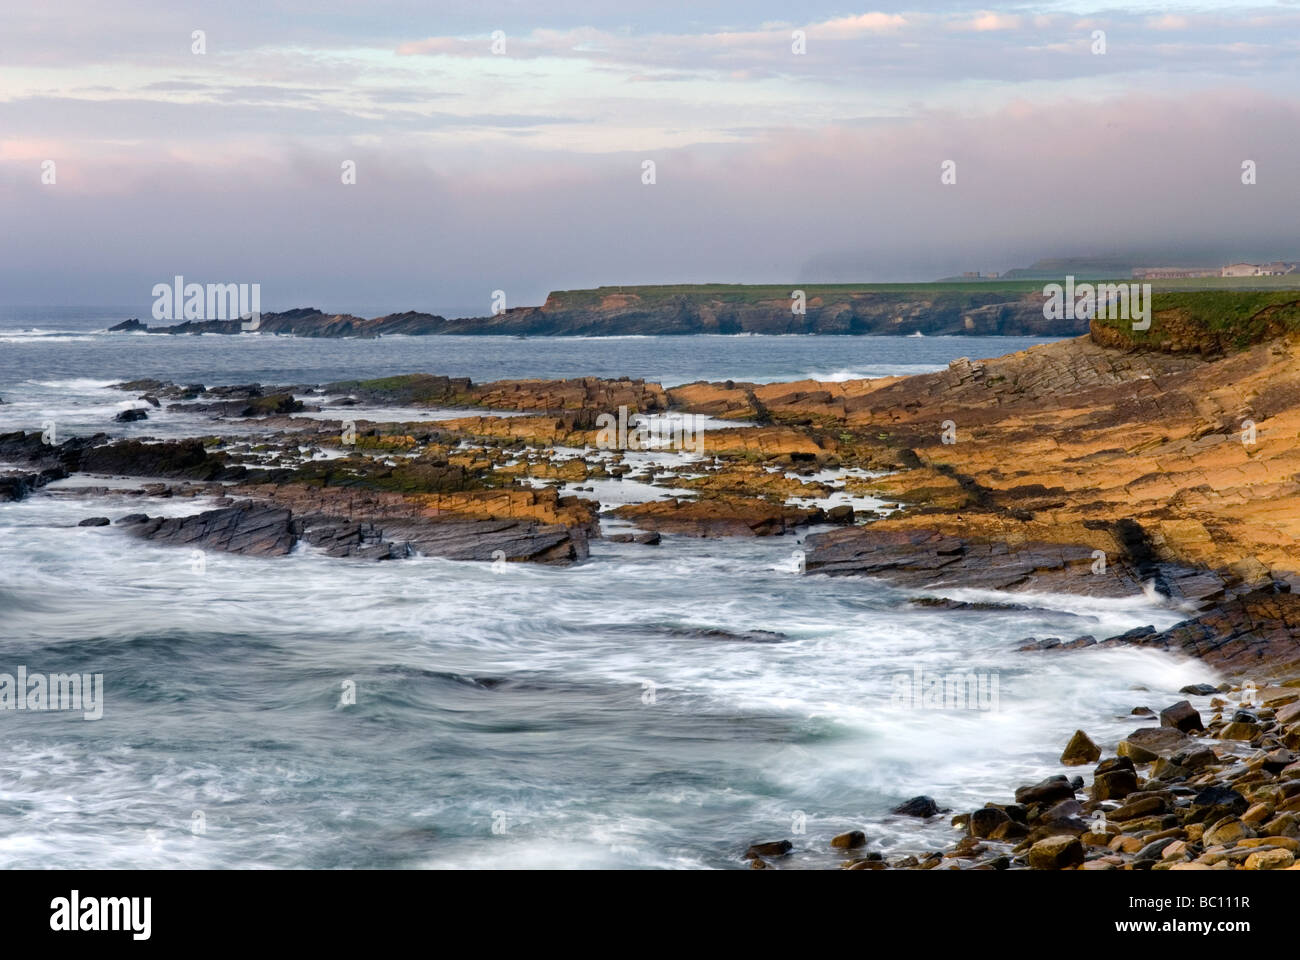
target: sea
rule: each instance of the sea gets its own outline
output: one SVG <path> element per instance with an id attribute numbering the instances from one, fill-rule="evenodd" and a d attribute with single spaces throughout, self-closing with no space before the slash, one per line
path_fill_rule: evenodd
<path id="1" fill-rule="evenodd" d="M 141 543 L 113 527 L 77 527 L 82 518 L 139 512 L 142 502 L 113 491 L 115 480 L 75 477 L 0 508 L 0 674 L 102 676 L 101 712 L 0 709 L 0 866 L 15 868 L 481 868 L 738 869 L 751 842 L 790 839 L 787 868 L 836 866 L 829 838 L 856 829 L 885 857 L 941 849 L 954 838 L 950 815 L 1010 797 L 1015 786 L 1061 772 L 1059 754 L 1077 728 L 1110 747 L 1135 727 L 1134 706 L 1167 707 L 1185 684 L 1219 681 L 1208 666 L 1146 649 L 1088 649 L 1052 655 L 1016 652 L 1027 637 L 1109 636 L 1146 623 L 1162 629 L 1187 616 L 1144 595 L 1106 601 L 1065 595 L 902 589 L 872 578 L 804 575 L 794 561 L 804 536 L 703 540 L 669 535 L 656 547 L 595 540 L 589 560 L 566 568 L 466 563 L 427 558 L 381 563 L 327 558 L 307 549 L 268 559 L 191 552 Z M 306 384 L 419 372 L 488 379 L 628 376 L 674 385 L 699 380 L 842 380 L 936 371 L 956 357 L 994 357 L 1047 341 L 1032 338 L 743 336 L 569 338 L 445 337 L 320 340 L 264 336 L 106 334 L 128 308 L 0 308 L 0 431 L 54 429 L 58 439 L 98 432 L 145 438 L 212 433 L 198 417 L 155 415 L 141 424 L 112 421 L 131 398 L 109 385 L 145 376 L 190 384 Z M 984 694 L 965 703 L 935 703 L 919 691 L 976 677 Z M 918 595 L 1013 603 L 1018 607 L 949 610 L 912 604 Z M 889 812 L 919 794 L 950 812 L 926 821 Z M 211 505 L 191 500 L 150 504 L 149 512 L 190 513 Z M 105 485 L 95 498 L 59 496 L 61 487 Z"/>

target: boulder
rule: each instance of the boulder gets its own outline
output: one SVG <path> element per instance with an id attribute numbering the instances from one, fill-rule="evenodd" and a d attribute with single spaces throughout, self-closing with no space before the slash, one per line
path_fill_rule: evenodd
<path id="1" fill-rule="evenodd" d="M 1020 804 L 1049 803 L 1065 799 L 1073 799 L 1075 791 L 1069 780 L 1063 775 L 1056 775 L 1045 779 L 1034 785 L 1022 786 L 1015 791 L 1015 801 Z"/>
<path id="2" fill-rule="evenodd" d="M 1094 762 L 1100 759 L 1101 753 L 1100 749 L 1088 736 L 1083 730 L 1076 730 L 1066 747 L 1060 759 L 1062 765 L 1080 765 Z"/>
<path id="3" fill-rule="evenodd" d="M 1171 727 L 1186 733 L 1196 730 L 1201 730 L 1205 729 L 1199 713 L 1187 700 L 1182 700 L 1160 711 L 1160 722 L 1162 727 Z"/>
<path id="4" fill-rule="evenodd" d="M 1261 734 L 1262 728 L 1258 723 L 1245 721 L 1234 721 L 1226 725 L 1217 735 L 1219 740 L 1249 741 L 1253 740 Z"/>
<path id="5" fill-rule="evenodd" d="M 1106 800 L 1121 800 L 1138 789 L 1137 773 L 1130 767 L 1126 768 L 1116 766 L 1095 774 L 1091 790 L 1092 799 L 1099 801 Z"/>
<path id="6" fill-rule="evenodd" d="M 1083 863 L 1085 856 L 1084 847 L 1078 838 L 1068 835 L 1059 835 L 1040 840 L 1029 849 L 1027 857 L 1029 865 L 1032 869 L 1047 870 L 1057 870 L 1072 867 Z"/>
<path id="7" fill-rule="evenodd" d="M 1213 785 L 1205 788 L 1193 797 L 1188 808 L 1186 820 L 1192 823 L 1213 823 L 1226 817 L 1243 815 L 1250 805 L 1244 796 L 1230 787 L 1219 785 Z"/>
<path id="8" fill-rule="evenodd" d="M 793 844 L 787 840 L 779 840 L 781 841 L 762 842 L 751 845 L 744 854 L 744 859 L 753 859 L 767 857 L 777 857 L 787 855 L 793 848 Z"/>
<path id="9" fill-rule="evenodd" d="M 833 848 L 844 849 L 854 849 L 865 845 L 866 841 L 866 837 L 863 831 L 855 830 L 837 835 L 831 839 L 830 844 Z"/>
<path id="10" fill-rule="evenodd" d="M 989 838 L 1000 825 L 1011 822 L 1009 815 L 1001 809 L 994 807 L 984 807 L 974 811 L 968 816 L 967 827 L 969 835 L 980 838 Z"/>
<path id="11" fill-rule="evenodd" d="M 1139 799 L 1132 799 L 1110 813 L 1107 818 L 1114 821 L 1123 821 L 1156 814 L 1164 813 L 1168 807 L 1165 799 L 1159 796 L 1147 796 Z"/>
<path id="12" fill-rule="evenodd" d="M 895 814 L 926 818 L 936 815 L 941 812 L 936 802 L 930 797 L 922 795 L 913 798 L 895 807 L 891 812 Z"/>
<path id="13" fill-rule="evenodd" d="M 1192 745 L 1193 741 L 1180 730 L 1167 726 L 1140 728 L 1129 735 L 1118 744 L 1117 753 L 1122 757 L 1126 757 L 1137 763 L 1149 763 L 1160 757 L 1168 757 Z"/>
<path id="14" fill-rule="evenodd" d="M 1295 862 L 1295 855 L 1286 849 L 1266 849 L 1250 854 L 1245 861 L 1244 868 L 1248 870 L 1270 870 L 1290 868 Z"/>
<path id="15" fill-rule="evenodd" d="M 825 512 L 825 518 L 826 522 L 836 524 L 851 524 L 854 520 L 854 511 L 852 505 L 838 505 L 831 508 Z"/>

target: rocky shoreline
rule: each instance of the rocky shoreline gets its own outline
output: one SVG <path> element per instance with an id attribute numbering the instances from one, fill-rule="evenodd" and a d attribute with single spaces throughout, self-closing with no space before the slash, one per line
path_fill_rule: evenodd
<path id="1" fill-rule="evenodd" d="M 1108 870 L 1300 870 L 1300 676 L 1259 685 L 1226 683 L 1214 688 L 1185 688 L 1183 692 L 1207 701 L 1213 713 L 1207 722 L 1188 699 L 1175 702 L 1157 713 L 1144 705 L 1133 709 L 1134 722 L 1149 721 L 1104 751 L 1081 729 L 1065 744 L 1059 763 L 1064 767 L 1091 767 L 1090 777 L 1062 773 L 1016 788 L 1013 797 L 954 815 L 949 821 L 958 839 L 942 848 L 899 857 L 864 851 L 870 841 L 865 831 L 848 831 L 830 840 L 831 852 L 844 856 L 843 869 Z M 753 869 L 777 868 L 796 847 L 789 839 L 752 844 L 743 855 Z M 896 808 L 893 815 L 935 819 L 947 816 L 934 799 L 921 795 Z"/>
<path id="2" fill-rule="evenodd" d="M 391 562 L 416 554 L 485 562 L 579 563 L 601 535 L 653 547 L 664 534 L 710 537 L 800 535 L 804 575 L 874 577 L 925 590 L 958 587 L 1116 597 L 1146 595 L 1187 615 L 1171 629 L 1140 628 L 1120 636 L 1025 639 L 1018 654 L 1056 658 L 1092 645 L 1136 645 L 1202 659 L 1229 680 L 1199 703 L 1134 705 L 1135 722 L 1155 722 L 1102 749 L 1080 730 L 1061 763 L 1093 767 L 1090 780 L 1063 774 L 1016 790 L 1015 801 L 957 813 L 952 824 L 964 834 L 951 848 L 914 857 L 852 856 L 871 840 L 857 831 L 834 839 L 850 868 L 1292 869 L 1300 838 L 1300 595 L 1291 593 L 1300 571 L 1300 342 L 1268 318 L 1247 317 L 1250 336 L 1228 348 L 1220 330 L 1200 337 L 1196 318 L 1175 307 L 1157 313 L 1152 335 L 1139 340 L 1097 322 L 1089 335 L 986 361 L 957 360 L 939 374 L 837 383 L 695 383 L 669 388 L 639 380 L 528 380 L 485 383 L 418 373 L 358 383 L 210 386 L 147 380 L 118 384 L 125 402 L 113 431 L 48 443 L 37 433 L 0 434 L 0 499 L 20 499 L 49 487 L 58 497 L 103 493 L 94 477 L 136 477 L 140 485 L 113 491 L 142 505 L 116 520 L 123 533 L 154 544 L 273 557 L 305 545 L 331 556 Z M 690 450 L 635 433 L 610 441 L 610 421 L 639 416 L 689 422 Z M 190 417 L 199 435 L 182 440 L 150 438 L 149 427 L 159 417 Z M 791 842 L 771 840 L 746 851 L 753 866 L 780 866 Z M 206 498 L 207 509 L 169 516 L 165 503 L 176 498 Z M 897 815 L 941 816 L 936 802 L 919 797 Z M 365 419 L 379 407 L 416 408 L 411 420 Z"/>

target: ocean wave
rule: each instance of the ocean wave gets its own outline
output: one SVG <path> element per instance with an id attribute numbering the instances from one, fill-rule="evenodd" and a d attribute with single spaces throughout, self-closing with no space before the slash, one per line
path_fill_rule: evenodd
<path id="1" fill-rule="evenodd" d="M 30 379 L 24 382 L 32 385 L 78 391 L 93 391 L 107 389 L 122 380 L 105 380 L 85 378 L 72 378 L 57 380 L 42 380 Z"/>

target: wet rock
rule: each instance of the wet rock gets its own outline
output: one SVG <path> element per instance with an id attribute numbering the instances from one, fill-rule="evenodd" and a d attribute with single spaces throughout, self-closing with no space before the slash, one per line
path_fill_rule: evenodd
<path id="1" fill-rule="evenodd" d="M 1129 595 L 1141 589 L 1140 578 L 1127 574 L 1121 566 L 1108 567 L 1108 575 L 1080 578 L 1077 571 L 1088 569 L 1093 562 L 1092 551 L 1086 547 L 1039 542 L 999 543 L 955 537 L 938 530 L 887 529 L 875 524 L 810 535 L 807 539 L 807 569 L 810 573 L 879 576 L 904 585 L 919 587 L 959 586 L 1006 590 L 1032 583 L 1039 589 L 1059 589 L 1109 596 Z"/>
<path id="2" fill-rule="evenodd" d="M 908 601 L 913 606 L 942 610 L 1001 611 L 1026 611 L 1036 609 L 1026 604 L 991 601 L 965 601 L 944 597 L 928 596 L 910 597 Z M 1034 638 L 1028 638 L 1031 642 Z"/>
<path id="3" fill-rule="evenodd" d="M 91 517 L 81 520 L 78 524 L 79 527 L 93 527 L 106 526 L 110 525 L 110 520 L 106 517 Z"/>
<path id="4" fill-rule="evenodd" d="M 1190 746 L 1192 742 L 1182 731 L 1169 727 L 1137 729 L 1118 744 L 1117 752 L 1120 756 L 1129 758 L 1138 763 L 1149 763 L 1162 756 L 1167 757 Z"/>
<path id="5" fill-rule="evenodd" d="M 1117 760 L 1128 761 L 1127 756 L 1106 761 L 1095 770 L 1091 793 L 1092 798 L 1097 801 L 1123 799 L 1137 790 L 1138 785 L 1136 773 L 1130 761 L 1127 767 L 1117 764 Z"/>
<path id="6" fill-rule="evenodd" d="M 1212 785 L 1197 793 L 1191 801 L 1186 818 L 1187 822 L 1196 822 L 1211 823 L 1232 816 L 1239 816 L 1247 811 L 1249 804 L 1245 797 L 1230 787 L 1219 785 Z"/>
<path id="7" fill-rule="evenodd" d="M 1289 593 L 1289 586 L 1270 584 L 1265 587 L 1225 600 L 1203 614 L 1175 625 L 1167 630 L 1132 639 L 1128 642 L 1200 659 L 1214 666 L 1225 669 L 1257 670 L 1268 664 L 1293 664 L 1300 660 L 1300 595 Z"/>
<path id="8" fill-rule="evenodd" d="M 1241 817 L 1242 821 L 1253 826 L 1263 823 L 1269 819 L 1274 810 L 1273 805 L 1266 803 L 1254 803 Z"/>
<path id="9" fill-rule="evenodd" d="M 931 797 L 922 795 L 913 798 L 893 808 L 892 813 L 902 815 L 925 818 L 935 816 L 941 812 L 937 804 Z"/>
<path id="10" fill-rule="evenodd" d="M 1094 762 L 1100 758 L 1101 750 L 1088 736 L 1083 730 L 1077 730 L 1066 747 L 1060 759 L 1062 765 L 1080 765 Z"/>
<path id="11" fill-rule="evenodd" d="M 1191 771 L 1199 770 L 1219 760 L 1212 748 L 1200 744 L 1196 744 L 1173 754 L 1168 758 L 1170 763 L 1178 767 Z"/>
<path id="12" fill-rule="evenodd" d="M 1048 870 L 1057 870 L 1075 866 L 1083 863 L 1085 856 L 1083 844 L 1075 837 L 1066 835 L 1059 835 L 1038 841 L 1028 851 L 1027 859 L 1031 869 Z"/>
<path id="13" fill-rule="evenodd" d="M 1179 692 L 1182 693 L 1203 696 L 1213 695 L 1218 689 L 1210 684 L 1203 683 L 1184 686 Z"/>
<path id="14" fill-rule="evenodd" d="M 118 422 L 134 422 L 148 419 L 148 415 L 145 410 L 138 408 L 129 408 L 118 413 L 113 419 Z"/>
<path id="15" fill-rule="evenodd" d="M 1206 846 L 1233 844 L 1253 836 L 1253 832 L 1248 825 L 1237 819 L 1228 817 L 1220 820 L 1215 823 L 1206 830 L 1203 839 Z"/>
<path id="16" fill-rule="evenodd" d="M 1201 730 L 1205 729 L 1199 713 L 1187 700 L 1182 700 L 1160 711 L 1160 720 L 1161 726 L 1174 728 L 1186 733 L 1196 730 Z"/>
<path id="17" fill-rule="evenodd" d="M 859 830 L 855 830 L 837 835 L 831 839 L 830 844 L 833 848 L 850 849 L 854 849 L 862 846 L 866 844 L 866 837 L 864 832 Z"/>
<path id="18" fill-rule="evenodd" d="M 988 851 L 988 847 L 980 843 L 976 837 L 966 836 L 957 842 L 949 853 L 944 856 L 952 858 L 972 859 Z"/>
<path id="19" fill-rule="evenodd" d="M 288 509 L 255 505 L 249 501 L 232 507 L 220 508 L 189 516 L 170 518 L 153 518 L 124 528 L 133 535 L 156 543 L 195 548 L 203 548 L 256 556 L 277 556 L 287 554 L 293 547 L 297 539 L 292 528 L 292 515 Z"/>
<path id="20" fill-rule="evenodd" d="M 744 859 L 750 859 L 785 856 L 793 849 L 793 844 L 787 840 L 764 842 L 751 845 L 744 854 Z"/>
<path id="21" fill-rule="evenodd" d="M 839 505 L 829 509 L 825 513 L 825 518 L 826 522 L 836 524 L 851 524 L 854 520 L 854 511 L 851 505 Z"/>
<path id="22" fill-rule="evenodd" d="M 1295 862 L 1295 854 L 1283 849 L 1269 849 L 1258 851 L 1249 855 L 1245 861 L 1244 868 L 1248 870 L 1270 870 L 1290 868 Z"/>
<path id="23" fill-rule="evenodd" d="M 1177 841 L 1170 836 L 1147 843 L 1138 850 L 1134 857 L 1134 861 L 1155 860 L 1160 860 L 1165 849 Z"/>
<path id="24" fill-rule="evenodd" d="M 988 835 L 989 839 L 1002 840 L 1013 840 L 1023 838 L 1029 835 L 1030 830 L 1027 825 L 1014 819 L 1010 819 L 995 826 Z"/>
<path id="25" fill-rule="evenodd" d="M 798 527 L 817 521 L 821 510 L 792 507 L 755 498 L 735 496 L 695 500 L 668 499 L 622 505 L 613 511 L 615 515 L 648 530 L 707 538 L 734 536 L 777 536 L 795 532 Z"/>
<path id="26" fill-rule="evenodd" d="M 1015 799 L 1017 803 L 1025 804 L 1042 803 L 1050 803 L 1064 799 L 1074 799 L 1074 788 L 1064 775 L 1056 775 L 1045 779 L 1036 784 L 1018 788 L 1015 792 Z"/>
<path id="27" fill-rule="evenodd" d="M 1239 721 L 1233 721 L 1228 724 L 1217 734 L 1217 738 L 1221 740 L 1250 741 L 1261 735 L 1262 729 L 1259 723 Z"/>
<path id="28" fill-rule="evenodd" d="M 1300 816 L 1293 813 L 1283 813 L 1263 825 L 1259 830 L 1261 834 L 1266 836 L 1294 838 L 1300 835 Z"/>
<path id="29" fill-rule="evenodd" d="M 1160 796 L 1147 796 L 1139 799 L 1130 799 L 1124 804 L 1110 813 L 1108 819 L 1115 821 L 1123 821 L 1166 812 L 1168 803 Z"/>
<path id="30" fill-rule="evenodd" d="M 657 532 L 640 532 L 636 533 L 629 533 L 608 535 L 606 538 L 611 542 L 618 543 L 634 543 L 646 545 L 659 545 L 661 542 L 661 535 Z"/>
<path id="31" fill-rule="evenodd" d="M 972 836 L 979 838 L 990 838 L 998 827 L 1004 824 L 1012 822 L 1008 814 L 1002 810 L 995 807 L 984 807 L 971 812 L 967 822 L 968 833 Z"/>
<path id="32" fill-rule="evenodd" d="M 1039 824 L 1053 828 L 1053 832 L 1062 832 L 1066 831 L 1078 835 L 1086 831 L 1088 826 L 1079 816 L 1084 810 L 1077 800 L 1070 798 L 1053 805 L 1043 812 L 1038 819 Z"/>

